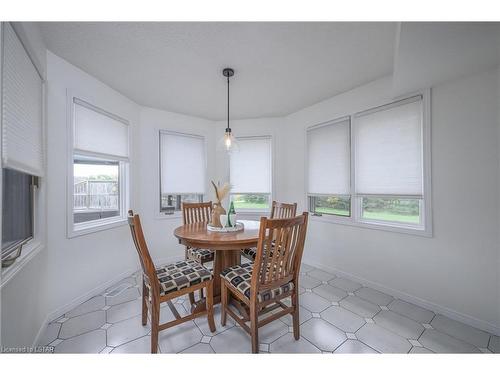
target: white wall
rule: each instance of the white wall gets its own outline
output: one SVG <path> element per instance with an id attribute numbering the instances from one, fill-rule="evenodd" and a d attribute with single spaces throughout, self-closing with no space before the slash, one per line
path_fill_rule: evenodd
<path id="1" fill-rule="evenodd" d="M 132 150 L 130 171 L 131 189 L 131 205 L 135 204 L 137 193 L 138 160 L 134 142 L 139 121 L 139 106 L 94 78 L 48 51 L 47 56 L 48 84 L 48 146 L 47 150 L 48 166 L 48 243 L 46 289 L 42 296 L 45 313 L 51 314 L 64 311 L 72 301 L 79 300 L 95 288 L 114 280 L 125 272 L 137 269 L 138 262 L 126 222 L 120 227 L 67 239 L 66 227 L 67 147 L 68 143 L 67 104 L 67 89 L 72 90 L 75 94 L 88 98 L 96 105 L 129 121 L 132 130 L 131 145 Z"/>
<path id="2" fill-rule="evenodd" d="M 159 214 L 159 133 L 160 129 L 204 136 L 206 141 L 207 161 L 207 174 L 208 180 L 212 179 L 215 173 L 215 157 L 214 126 L 212 121 L 205 120 L 194 117 L 148 108 L 143 108 L 140 112 L 140 120 L 139 141 L 137 153 L 138 157 L 138 177 L 140 204 L 131 207 L 140 214 L 146 238 L 151 255 L 156 262 L 165 262 L 184 257 L 184 247 L 180 245 L 173 235 L 174 229 L 183 223 L 179 214 L 168 216 Z M 208 199 L 214 198 L 208 181 L 207 181 L 206 190 Z"/>
<path id="3" fill-rule="evenodd" d="M 432 91 L 432 187 L 434 234 L 432 238 L 326 223 L 312 217 L 308 233 L 307 246 L 304 255 L 306 261 L 349 274 L 400 296 L 404 296 L 457 318 L 490 330 L 500 326 L 498 311 L 498 208 L 499 171 L 498 166 L 498 90 L 497 71 L 488 71 L 434 87 Z M 305 209 L 304 172 L 304 128 L 357 111 L 376 106 L 391 100 L 391 79 L 385 78 L 337 96 L 288 116 L 279 135 L 288 139 L 281 167 L 287 170 L 285 189 L 278 194 L 286 200 L 302 203 L 300 209 Z"/>

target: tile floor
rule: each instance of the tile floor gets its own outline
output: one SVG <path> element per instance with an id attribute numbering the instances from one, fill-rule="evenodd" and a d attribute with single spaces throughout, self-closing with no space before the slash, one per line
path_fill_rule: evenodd
<path id="1" fill-rule="evenodd" d="M 448 318 L 355 282 L 304 264 L 301 269 L 300 308 L 301 339 L 297 341 L 293 339 L 290 317 L 284 317 L 261 328 L 259 334 L 261 352 L 278 353 L 490 353 L 500 353 L 500 338 Z M 141 326 L 140 273 L 135 273 L 99 295 L 93 297 L 49 324 L 39 344 L 54 346 L 56 353 L 148 353 L 150 346 L 150 326 Z M 251 349 L 249 336 L 229 319 L 225 328 L 220 325 L 220 311 L 217 305 L 215 317 L 217 331 L 211 334 L 205 317 L 160 332 L 159 351 L 163 353 L 249 353 Z M 186 298 L 178 298 L 175 304 L 180 313 L 186 313 L 189 303 Z M 161 316 L 161 323 L 171 320 L 173 316 L 168 307 L 163 306 Z"/>

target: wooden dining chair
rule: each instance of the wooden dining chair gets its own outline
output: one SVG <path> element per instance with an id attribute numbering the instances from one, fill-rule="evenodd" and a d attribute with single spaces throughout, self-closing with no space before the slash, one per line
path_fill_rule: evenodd
<path id="1" fill-rule="evenodd" d="M 258 337 L 258 328 L 267 324 L 288 314 L 292 314 L 294 339 L 298 340 L 300 336 L 299 327 L 299 273 L 307 228 L 308 213 L 304 211 L 302 215 L 292 218 L 282 219 L 275 219 L 261 218 L 259 237 L 255 262 L 230 267 L 221 272 L 221 325 L 225 326 L 228 313 L 251 336 L 252 352 L 257 354 L 259 350 Z M 235 298 L 243 304 L 244 308 L 233 309 L 229 302 L 230 297 Z M 281 301 L 291 295 L 291 307 Z M 275 250 L 271 252 L 266 250 L 271 248 L 273 241 Z M 272 313 L 275 309 L 280 311 Z M 263 318 L 264 314 L 270 314 Z"/>
<path id="2" fill-rule="evenodd" d="M 274 201 L 273 200 L 272 205 L 270 219 L 279 218 L 291 218 L 296 216 L 297 203 L 282 203 Z M 251 261 L 255 260 L 256 251 L 257 251 L 256 247 L 242 249 L 242 255 Z"/>
<path id="3" fill-rule="evenodd" d="M 212 202 L 194 203 L 182 203 L 183 224 L 188 224 L 202 222 L 210 222 L 211 218 Z M 185 260 L 189 259 L 198 262 L 203 265 L 214 260 L 214 251 L 207 249 L 194 248 L 186 247 L 185 252 Z"/>
<path id="4" fill-rule="evenodd" d="M 208 323 L 211 332 L 215 331 L 213 308 L 213 276 L 210 270 L 197 262 L 189 260 L 180 261 L 156 267 L 151 258 L 143 233 L 139 215 L 134 214 L 131 209 L 128 213 L 128 221 L 135 246 L 138 253 L 143 273 L 142 302 L 142 325 L 146 326 L 149 311 L 151 326 L 151 353 L 156 353 L 158 349 L 158 332 L 196 318 L 203 315 L 207 315 Z M 193 293 L 206 287 L 206 296 L 205 305 L 193 310 L 191 314 L 181 317 L 171 300 L 180 296 Z M 159 324 L 160 312 L 160 306 L 166 302 L 176 319 L 163 324 Z"/>

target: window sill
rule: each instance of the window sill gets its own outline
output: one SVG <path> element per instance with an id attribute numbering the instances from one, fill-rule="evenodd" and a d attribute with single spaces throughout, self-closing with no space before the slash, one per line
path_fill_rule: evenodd
<path id="1" fill-rule="evenodd" d="M 44 245 L 39 241 L 24 245 L 21 256 L 15 260 L 15 262 L 10 266 L 6 268 L 1 268 L 1 280 L 0 289 L 2 289 L 8 282 L 14 278 L 16 274 L 20 272 L 32 259 L 44 249 Z"/>
<path id="2" fill-rule="evenodd" d="M 385 231 L 406 234 L 419 236 L 426 237 L 433 237 L 432 230 L 428 229 L 419 229 L 396 225 L 392 223 L 383 224 L 381 223 L 375 223 L 359 221 L 355 221 L 351 218 L 346 218 L 331 216 L 315 216 L 310 213 L 311 221 L 322 222 L 333 224 L 347 225 L 350 226 L 368 229 Z"/>
<path id="3" fill-rule="evenodd" d="M 67 236 L 69 239 L 101 231 L 107 230 L 118 227 L 123 226 L 128 224 L 127 219 L 120 217 L 120 218 L 112 220 L 101 221 L 97 223 L 87 224 L 84 223 L 75 225 L 73 229 L 70 229 Z"/>
<path id="4" fill-rule="evenodd" d="M 165 214 L 161 212 L 158 212 L 156 216 L 156 219 L 161 220 L 169 220 L 182 219 L 182 212 L 180 211 L 176 211 L 172 214 Z"/>

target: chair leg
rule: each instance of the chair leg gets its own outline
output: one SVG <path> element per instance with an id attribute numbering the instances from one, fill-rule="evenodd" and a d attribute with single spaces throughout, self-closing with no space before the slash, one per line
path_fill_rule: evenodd
<path id="1" fill-rule="evenodd" d="M 192 292 L 188 294 L 190 303 L 192 305 L 194 305 L 195 302 L 194 293 Z"/>
<path id="2" fill-rule="evenodd" d="M 159 322 L 159 313 L 160 307 L 158 302 L 154 300 L 151 304 L 151 310 L 152 308 L 151 315 L 151 353 L 157 353 L 158 347 Z"/>
<path id="3" fill-rule="evenodd" d="M 257 321 L 258 315 L 257 308 L 255 304 L 256 303 L 251 303 L 250 310 L 250 327 L 251 337 L 252 349 L 252 353 L 259 353 L 258 332 L 258 319 Z"/>
<path id="4" fill-rule="evenodd" d="M 221 324 L 223 327 L 226 326 L 227 316 L 226 310 L 228 302 L 228 290 L 225 284 L 225 281 L 222 280 L 221 283 Z"/>
<path id="5" fill-rule="evenodd" d="M 203 288 L 199 290 L 199 293 L 200 301 L 204 299 L 204 297 Z M 208 290 L 207 293 L 208 295 Z"/>
<path id="6" fill-rule="evenodd" d="M 207 316 L 209 327 L 211 332 L 215 332 L 216 329 L 214 321 L 213 297 L 213 280 L 212 280 L 208 283 L 207 288 L 206 295 L 206 300 Z"/>
<path id="7" fill-rule="evenodd" d="M 148 298 L 148 295 L 149 291 L 144 282 L 143 282 L 142 301 L 142 324 L 144 327 L 147 323 L 147 316 L 148 312 L 147 307 L 146 298 Z"/>
<path id="8" fill-rule="evenodd" d="M 298 295 L 296 288 L 292 295 L 292 305 L 294 308 L 294 310 L 292 314 L 293 327 L 293 331 L 295 340 L 299 340 L 300 336 L 299 312 L 299 308 Z"/>

